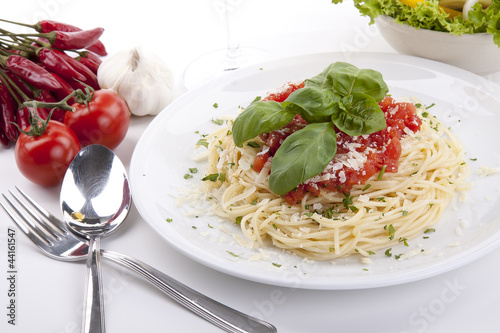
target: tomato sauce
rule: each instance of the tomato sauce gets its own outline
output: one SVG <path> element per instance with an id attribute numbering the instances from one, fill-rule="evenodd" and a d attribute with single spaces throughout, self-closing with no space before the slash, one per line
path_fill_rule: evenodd
<path id="1" fill-rule="evenodd" d="M 415 132 L 419 130 L 421 125 L 421 120 L 416 113 L 416 108 L 413 103 L 397 102 L 390 96 L 386 96 L 379 104 L 385 116 L 387 127 L 383 130 L 367 135 L 351 136 L 342 132 L 336 128 L 337 138 L 337 153 L 335 157 L 320 175 L 314 177 L 301 184 L 295 189 L 283 196 L 290 205 L 298 204 L 308 192 L 317 197 L 321 190 L 334 191 L 348 194 L 354 185 L 363 184 L 371 177 L 384 169 L 384 172 L 398 172 L 398 162 L 402 149 L 400 139 L 408 130 Z M 255 171 L 260 172 L 270 157 L 274 155 L 285 139 L 292 133 L 305 127 L 308 123 L 298 114 L 293 120 L 282 129 L 261 135 L 266 144 L 257 155 L 254 161 L 253 167 Z M 303 84 L 288 84 L 283 90 L 269 95 L 262 100 L 274 100 L 281 103 L 294 91 L 303 87 Z"/>

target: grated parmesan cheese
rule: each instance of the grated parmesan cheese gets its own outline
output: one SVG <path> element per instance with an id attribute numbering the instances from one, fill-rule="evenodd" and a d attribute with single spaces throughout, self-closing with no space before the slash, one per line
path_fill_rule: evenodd
<path id="1" fill-rule="evenodd" d="M 476 170 L 476 174 L 483 178 L 496 173 L 498 172 L 499 168 L 490 168 L 486 166 L 482 166 L 480 169 Z"/>
<path id="2" fill-rule="evenodd" d="M 370 258 L 365 257 L 361 257 L 360 259 L 360 263 L 363 264 L 370 265 L 372 262 Z"/>

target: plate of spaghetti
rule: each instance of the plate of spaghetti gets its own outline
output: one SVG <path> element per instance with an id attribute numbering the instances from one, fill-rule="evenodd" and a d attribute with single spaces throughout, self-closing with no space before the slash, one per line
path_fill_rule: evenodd
<path id="1" fill-rule="evenodd" d="M 436 275 L 466 264 L 492 250 L 500 244 L 500 174 L 500 135 L 495 127 L 500 123 L 500 88 L 479 76 L 445 64 L 404 55 L 372 53 L 324 53 L 283 59 L 241 69 L 181 96 L 154 119 L 138 142 L 132 158 L 130 175 L 135 204 L 143 218 L 172 246 L 190 258 L 219 271 L 256 282 L 304 289 L 359 289 L 401 284 Z"/>

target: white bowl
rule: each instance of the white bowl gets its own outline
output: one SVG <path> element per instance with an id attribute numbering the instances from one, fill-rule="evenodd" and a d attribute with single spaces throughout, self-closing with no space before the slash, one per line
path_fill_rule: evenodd
<path id="1" fill-rule="evenodd" d="M 500 48 L 494 44 L 492 35 L 487 33 L 467 34 L 460 36 L 453 35 L 449 33 L 423 29 L 417 29 L 407 25 L 396 23 L 392 17 L 384 16 L 378 16 L 375 20 L 377 27 L 386 41 L 399 53 L 417 56 L 450 64 L 480 75 L 485 75 L 494 73 L 500 71 Z"/>

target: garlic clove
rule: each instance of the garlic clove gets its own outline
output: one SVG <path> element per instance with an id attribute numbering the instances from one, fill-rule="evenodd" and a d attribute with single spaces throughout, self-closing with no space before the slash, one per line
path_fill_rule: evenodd
<path id="1" fill-rule="evenodd" d="M 100 66 L 97 74 L 99 83 L 102 88 L 112 90 L 121 96 L 127 103 L 131 113 L 138 116 L 151 115 L 156 115 L 168 105 L 173 100 L 174 86 L 174 81 L 172 73 L 162 60 L 154 54 L 150 52 L 146 52 L 138 47 L 127 50 L 123 50 L 105 59 Z"/>

